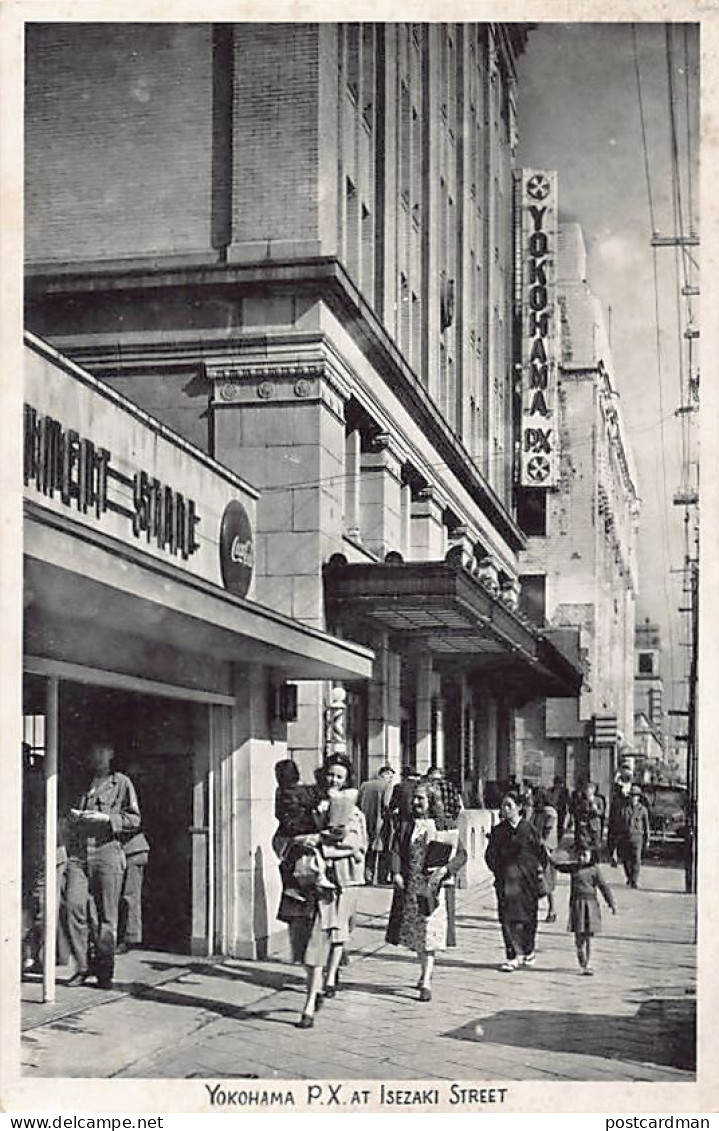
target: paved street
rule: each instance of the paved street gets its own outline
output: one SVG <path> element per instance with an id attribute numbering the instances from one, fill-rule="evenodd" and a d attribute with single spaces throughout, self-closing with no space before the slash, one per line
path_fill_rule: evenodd
<path id="1" fill-rule="evenodd" d="M 618 900 L 619 916 L 603 911 L 604 932 L 596 945 L 595 978 L 578 976 L 572 937 L 565 930 L 568 886 L 562 877 L 558 894 L 558 922 L 540 927 L 538 966 L 507 975 L 496 968 L 503 955 L 491 888 L 458 892 L 458 948 L 441 956 L 435 974 L 432 1003 L 420 1004 L 414 989 L 418 967 L 409 952 L 384 944 L 384 932 L 390 892 L 365 889 L 348 969 L 337 997 L 325 1004 L 312 1031 L 299 1032 L 293 1027 L 302 1005 L 303 970 L 284 963 L 229 960 L 217 963 L 144 952 L 120 957 L 115 991 L 59 988 L 55 1006 L 38 1004 L 38 986 L 25 985 L 24 1072 L 38 1076 L 229 1078 L 430 1079 L 685 1081 L 693 1079 L 695 978 L 694 899 L 683 893 L 683 873 L 675 867 L 645 866 L 640 891 L 626 890 L 621 873 L 605 868 Z"/>

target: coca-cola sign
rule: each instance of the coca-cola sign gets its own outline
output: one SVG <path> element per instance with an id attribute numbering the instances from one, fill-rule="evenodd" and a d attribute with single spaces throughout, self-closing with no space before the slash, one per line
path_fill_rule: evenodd
<path id="1" fill-rule="evenodd" d="M 254 547 L 252 527 L 246 509 L 239 500 L 233 500 L 226 506 L 222 520 L 220 534 L 220 560 L 223 583 L 226 589 L 233 594 L 240 597 L 246 596 L 251 583 L 254 565 Z"/>

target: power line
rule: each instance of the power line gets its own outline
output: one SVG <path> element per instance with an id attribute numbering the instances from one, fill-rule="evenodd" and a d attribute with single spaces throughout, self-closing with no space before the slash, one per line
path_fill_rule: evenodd
<path id="1" fill-rule="evenodd" d="M 638 57 L 637 44 L 636 24 L 632 23 L 631 27 L 632 33 L 634 63 L 637 86 L 637 91 L 644 163 L 646 183 L 651 230 L 653 234 L 657 231 L 654 211 L 649 164 L 641 81 Z"/>

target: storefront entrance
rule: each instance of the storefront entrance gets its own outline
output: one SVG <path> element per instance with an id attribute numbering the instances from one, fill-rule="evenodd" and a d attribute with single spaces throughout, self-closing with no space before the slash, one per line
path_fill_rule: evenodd
<path id="1" fill-rule="evenodd" d="M 143 831 L 152 846 L 143 889 L 143 947 L 177 953 L 190 952 L 193 921 L 193 799 L 196 812 L 197 791 L 204 795 L 208 706 L 199 704 L 62 680 L 59 687 L 58 720 L 58 821 L 61 836 L 64 816 L 87 787 L 89 775 L 85 759 L 92 739 L 103 738 L 112 742 L 116 751 L 114 768 L 130 775 L 139 796 Z M 34 747 L 35 761 L 41 765 L 44 752 L 44 680 L 39 677 L 26 677 L 24 710 L 27 736 L 40 736 Z M 206 883 L 198 885 L 195 867 L 195 897 L 204 900 Z M 44 822 L 43 813 L 33 815 L 41 827 Z"/>

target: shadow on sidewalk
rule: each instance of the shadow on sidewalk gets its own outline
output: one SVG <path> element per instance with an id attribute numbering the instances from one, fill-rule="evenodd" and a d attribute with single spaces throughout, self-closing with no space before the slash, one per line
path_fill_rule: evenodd
<path id="1" fill-rule="evenodd" d="M 630 1061 L 691 1071 L 696 1069 L 696 1014 L 694 1001 L 674 998 L 658 998 L 642 1003 L 634 1016 L 603 1015 L 533 1010 L 507 1010 L 443 1034 L 449 1038 L 476 1043 L 501 1045 L 558 1053 L 577 1054 L 611 1060 Z"/>
<path id="2" fill-rule="evenodd" d="M 271 1009 L 261 1009 L 250 1006 L 235 1005 L 229 1002 L 214 1000 L 202 995 L 188 994 L 184 992 L 174 992 L 166 986 L 150 986 L 140 984 L 122 988 L 132 997 L 136 997 L 142 1000 L 160 1004 L 190 1008 L 216 1014 L 224 1018 L 240 1021 L 260 1020 L 285 1025 L 293 1025 L 300 1013 L 297 1008 L 290 1009 L 279 1005 Z M 281 1015 L 287 1015 L 287 1020 Z"/>

